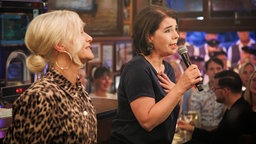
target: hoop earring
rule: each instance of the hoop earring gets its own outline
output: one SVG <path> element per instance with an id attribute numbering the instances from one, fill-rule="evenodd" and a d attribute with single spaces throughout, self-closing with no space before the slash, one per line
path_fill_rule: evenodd
<path id="1" fill-rule="evenodd" d="M 60 53 L 58 53 L 55 64 L 56 64 L 56 66 L 62 70 L 66 70 L 69 69 L 69 68 L 71 64 L 71 63 L 67 66 L 66 67 L 62 67 L 58 64 L 57 60 Z M 71 61 L 73 60 L 71 54 L 68 52 L 64 50 L 65 51 L 61 51 L 68 55 Z"/>

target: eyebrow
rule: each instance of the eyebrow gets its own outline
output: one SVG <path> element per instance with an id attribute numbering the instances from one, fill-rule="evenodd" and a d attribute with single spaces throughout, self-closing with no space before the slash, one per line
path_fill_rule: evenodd
<path id="1" fill-rule="evenodd" d="M 164 29 L 172 28 L 174 26 L 169 26 Z"/>
<path id="2" fill-rule="evenodd" d="M 168 26 L 164 28 L 165 30 L 173 27 L 171 24 L 170 26 Z M 178 25 L 174 26 L 177 27 L 177 26 Z"/>

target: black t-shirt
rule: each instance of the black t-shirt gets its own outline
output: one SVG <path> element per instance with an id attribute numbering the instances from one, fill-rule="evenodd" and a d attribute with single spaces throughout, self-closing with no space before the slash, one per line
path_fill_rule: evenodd
<path id="1" fill-rule="evenodd" d="M 126 64 L 123 70 L 121 75 L 120 84 L 118 90 L 118 111 L 116 119 L 113 122 L 112 126 L 111 143 L 113 144 L 117 143 L 128 144 L 157 144 L 155 143 L 164 144 L 171 144 L 175 130 L 176 123 L 179 111 L 179 105 L 177 105 L 173 111 L 167 119 L 163 123 L 156 127 L 150 132 L 145 131 L 140 125 L 136 119 L 131 109 L 130 104 L 132 101 L 142 96 L 147 96 L 155 98 L 156 102 L 160 101 L 161 99 L 165 97 L 166 93 L 163 88 L 160 86 L 156 71 L 143 56 L 135 56 L 130 62 Z M 164 61 L 163 61 L 165 68 L 164 72 L 170 79 L 170 80 L 174 81 L 174 71 L 170 64 Z"/>

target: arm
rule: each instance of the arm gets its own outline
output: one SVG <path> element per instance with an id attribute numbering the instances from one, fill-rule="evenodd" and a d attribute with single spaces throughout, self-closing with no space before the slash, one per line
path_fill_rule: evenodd
<path id="1" fill-rule="evenodd" d="M 49 103 L 44 99 L 45 95 L 40 95 L 43 94 L 39 92 L 35 92 L 28 95 L 22 95 L 20 99 L 14 104 L 13 110 L 13 121 L 11 125 L 5 138 L 4 143 L 42 143 L 45 139 L 50 137 L 43 136 L 44 132 L 49 132 L 50 130 L 55 128 L 46 124 L 50 123 L 46 120 L 53 120 L 52 117 L 52 112 L 51 112 L 53 109 Z"/>
<path id="2" fill-rule="evenodd" d="M 194 140 L 198 142 L 209 143 L 210 143 L 213 136 L 215 132 L 215 130 L 211 131 L 208 131 L 203 129 L 197 128 L 194 126 L 185 122 L 186 121 L 180 120 L 178 122 L 178 128 L 183 129 L 181 130 L 185 130 L 191 133 L 192 133 L 192 140 Z"/>
<path id="3" fill-rule="evenodd" d="M 139 122 L 140 124 L 145 130 L 150 131 L 157 126 L 167 119 L 175 107 L 180 101 L 186 90 L 187 90 L 192 87 L 195 83 L 197 83 L 203 79 L 200 77 L 200 72 L 196 65 L 191 65 L 190 67 L 186 69 L 186 70 L 179 80 L 176 85 L 171 84 L 173 83 L 166 84 L 168 83 L 162 81 L 165 85 L 169 85 L 173 87 L 169 89 L 165 88 L 168 92 L 166 96 L 163 99 L 156 103 L 154 98 L 146 96 L 142 96 L 136 99 L 130 103 L 130 105 L 135 116 Z M 168 80 L 167 80 L 163 77 L 166 81 L 170 81 Z"/>

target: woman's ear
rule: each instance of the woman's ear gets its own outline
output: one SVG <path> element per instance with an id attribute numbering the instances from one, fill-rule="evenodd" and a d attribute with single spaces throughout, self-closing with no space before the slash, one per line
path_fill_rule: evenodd
<path id="1" fill-rule="evenodd" d="M 152 35 L 148 35 L 147 38 L 147 39 L 149 43 L 153 43 L 153 36 Z"/>
<path id="2" fill-rule="evenodd" d="M 54 49 L 55 47 L 56 51 L 61 52 L 61 51 L 65 51 L 65 49 L 63 45 L 59 43 L 56 45 L 55 45 Z"/>

